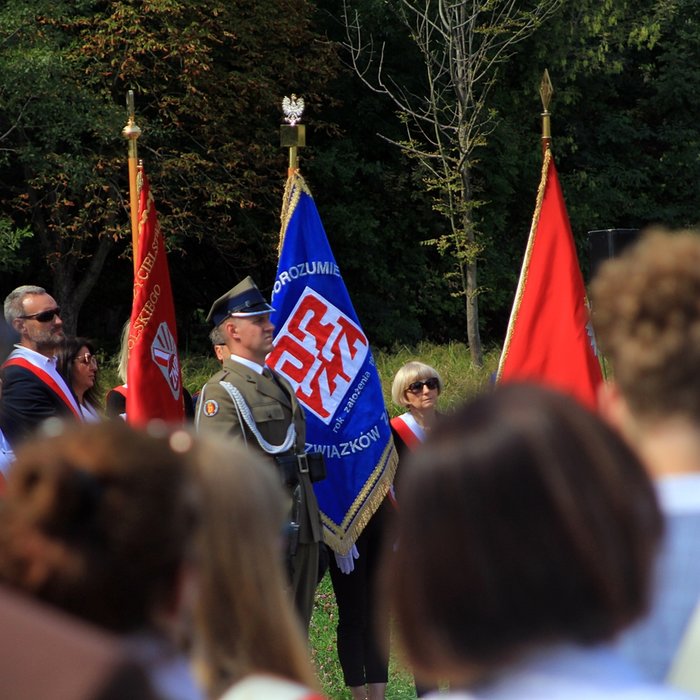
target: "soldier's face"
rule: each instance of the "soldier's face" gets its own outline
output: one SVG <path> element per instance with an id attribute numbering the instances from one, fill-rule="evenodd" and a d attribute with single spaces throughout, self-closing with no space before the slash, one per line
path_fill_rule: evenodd
<path id="1" fill-rule="evenodd" d="M 255 316 L 240 318 L 233 318 L 233 337 L 237 342 L 239 355 L 245 353 L 250 358 L 263 363 L 266 356 L 272 349 L 274 326 L 271 322 L 269 313 Z"/>

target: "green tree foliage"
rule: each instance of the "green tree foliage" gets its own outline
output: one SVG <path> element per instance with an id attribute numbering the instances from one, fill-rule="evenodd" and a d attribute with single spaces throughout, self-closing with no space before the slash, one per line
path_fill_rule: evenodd
<path id="1" fill-rule="evenodd" d="M 308 23 L 313 6 L 306 0 L 287 0 L 256 5 L 197 0 L 42 2 L 7 2 L 0 13 L 4 39 L 0 47 L 0 91 L 3 107 L 5 162 L 4 181 L 17 183 L 5 189 L 4 198 L 17 220 L 31 227 L 41 245 L 41 256 L 50 264 L 53 291 L 68 311 L 67 324 L 74 329 L 80 307 L 95 284 L 109 253 L 128 251 L 129 229 L 123 200 L 127 199 L 125 145 L 119 134 L 125 121 L 124 100 L 128 88 L 136 92 L 137 122 L 144 132 L 139 142 L 139 154 L 146 162 L 168 244 L 190 255 L 184 281 L 194 277 L 214 279 L 200 294 L 209 301 L 239 273 L 252 270 L 272 279 L 285 158 L 277 144 L 281 96 L 293 90 L 303 93 L 313 112 L 321 113 L 324 83 L 335 73 L 331 46 L 318 41 Z"/>
<path id="2" fill-rule="evenodd" d="M 126 145 L 120 134 L 125 121 L 124 99 L 128 88 L 136 91 L 137 121 L 143 132 L 138 148 L 151 180 L 164 231 L 173 250 L 170 261 L 182 340 L 205 336 L 197 321 L 215 297 L 247 273 L 265 289 L 272 282 L 287 154 L 278 146 L 281 96 L 295 92 L 306 99 L 307 146 L 300 159 L 358 314 L 372 342 L 387 347 L 428 339 L 441 342 L 465 337 L 463 297 L 454 297 L 453 264 L 424 243 L 450 233 L 425 188 L 425 171 L 389 144 L 406 138 L 394 104 L 367 90 L 349 69 L 339 70 L 337 47 L 342 40 L 341 4 L 335 0 L 273 0 L 263 3 L 227 3 L 222 0 L 7 0 L 0 5 L 0 261 L 6 291 L 16 284 L 34 282 L 50 286 L 75 323 L 82 304 L 79 329 L 110 342 L 128 313 L 131 297 L 130 231 L 127 208 Z M 689 0 L 563 0 L 560 8 L 499 67 L 489 93 L 488 115 L 492 129 L 470 161 L 474 229 L 479 235 L 479 331 L 489 344 L 502 342 L 532 217 L 541 164 L 539 82 L 546 67 L 556 87 L 552 104 L 553 148 L 582 264 L 587 266 L 586 231 L 599 228 L 636 227 L 655 221 L 679 227 L 697 223 L 696 199 L 699 159 L 700 6 Z M 425 88 L 423 59 L 393 11 L 399 0 L 353 0 L 378 44 L 388 45 L 383 67 L 412 95 Z"/>

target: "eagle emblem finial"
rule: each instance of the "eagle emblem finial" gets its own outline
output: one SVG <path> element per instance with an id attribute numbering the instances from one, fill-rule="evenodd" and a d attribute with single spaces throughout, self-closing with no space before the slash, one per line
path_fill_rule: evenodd
<path id="1" fill-rule="evenodd" d="M 285 96 L 282 101 L 282 109 L 285 116 L 285 120 L 292 126 L 296 125 L 296 123 L 300 121 L 304 108 L 304 101 L 302 97 L 297 97 L 294 93 L 289 97 Z"/>

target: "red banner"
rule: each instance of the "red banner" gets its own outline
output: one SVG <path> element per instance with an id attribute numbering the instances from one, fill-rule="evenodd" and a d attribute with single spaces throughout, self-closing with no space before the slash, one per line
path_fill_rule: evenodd
<path id="1" fill-rule="evenodd" d="M 595 409 L 597 388 L 602 379 L 601 369 L 594 350 L 592 332 L 589 322 L 585 288 L 562 192 L 551 152 L 546 150 L 536 207 L 518 287 L 498 372 L 498 381 L 534 381 L 573 395 L 589 408 Z"/>
<path id="2" fill-rule="evenodd" d="M 181 369 L 178 354 L 175 315 L 166 253 L 153 198 L 145 172 L 141 168 L 139 174 L 141 181 L 139 192 L 139 240 L 136 271 L 134 279 L 134 294 L 128 342 L 129 352 L 126 409 L 128 422 L 137 425 L 144 425 L 153 419 L 182 423 L 184 419 L 184 408 Z"/>

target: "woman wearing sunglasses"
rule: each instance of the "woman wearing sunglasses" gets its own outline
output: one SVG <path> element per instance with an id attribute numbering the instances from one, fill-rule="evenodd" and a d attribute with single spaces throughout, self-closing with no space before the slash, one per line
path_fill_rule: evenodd
<path id="1" fill-rule="evenodd" d="M 399 458 L 399 465 L 406 459 L 407 454 L 422 443 L 439 418 L 436 408 L 438 398 L 443 386 L 439 373 L 431 366 L 418 361 L 411 361 L 402 366 L 397 372 L 393 380 L 391 393 L 394 403 L 408 410 L 390 421 L 392 433 Z M 435 688 L 415 684 L 417 697 L 422 697 Z"/>
<path id="2" fill-rule="evenodd" d="M 97 384 L 98 365 L 94 346 L 88 339 L 80 337 L 67 337 L 60 345 L 57 354 L 57 369 L 69 385 L 77 400 L 84 419 L 88 421 L 95 421 L 100 420 L 102 411 Z"/>
<path id="3" fill-rule="evenodd" d="M 439 415 L 436 409 L 438 397 L 442 389 L 442 381 L 438 372 L 433 367 L 418 361 L 411 361 L 402 366 L 397 372 L 393 380 L 391 393 L 394 402 L 408 411 L 390 420 L 395 443 L 400 460 L 407 450 L 412 450 L 425 440 L 426 435 L 433 427 Z"/>

